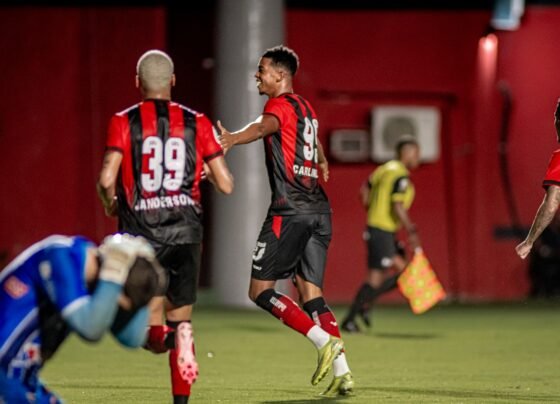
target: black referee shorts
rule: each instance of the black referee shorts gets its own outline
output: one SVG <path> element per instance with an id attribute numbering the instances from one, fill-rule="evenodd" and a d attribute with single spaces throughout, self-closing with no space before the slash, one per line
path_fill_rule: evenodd
<path id="1" fill-rule="evenodd" d="M 393 258 L 400 253 L 398 244 L 395 233 L 386 231 L 373 227 L 368 226 L 364 234 L 364 239 L 367 245 L 368 259 L 368 269 L 386 269 L 392 267 L 393 263 Z"/>
<path id="2" fill-rule="evenodd" d="M 196 301 L 196 294 L 198 283 L 198 276 L 200 271 L 201 255 L 201 243 L 190 244 L 171 246 L 166 245 L 156 248 L 156 255 L 159 262 L 167 271 L 169 277 L 169 281 L 166 296 L 171 303 L 177 307 L 194 304 Z"/>
<path id="3" fill-rule="evenodd" d="M 279 216 L 268 215 L 262 227 L 253 255 L 252 270 L 252 278 L 260 280 L 275 280 L 288 278 L 297 274 L 307 281 L 322 288 L 328 247 L 331 239 L 332 231 L 330 214 L 303 214 L 301 215 Z"/>

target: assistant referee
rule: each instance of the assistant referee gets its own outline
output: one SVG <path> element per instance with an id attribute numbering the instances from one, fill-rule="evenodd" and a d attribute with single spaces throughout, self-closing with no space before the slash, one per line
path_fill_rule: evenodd
<path id="1" fill-rule="evenodd" d="M 375 300 L 382 294 L 396 287 L 398 277 L 407 264 L 403 249 L 399 246 L 396 236 L 397 231 L 404 227 L 408 234 L 408 243 L 411 250 L 420 247 L 420 241 L 415 226 L 408 215 L 408 211 L 414 200 L 415 190 L 410 178 L 410 172 L 419 166 L 419 146 L 414 137 L 406 135 L 400 138 L 396 145 L 396 158 L 378 167 L 369 177 L 362 187 L 361 192 L 362 203 L 367 210 L 367 227 L 364 233 L 368 254 L 368 274 L 364 283 L 357 292 L 348 314 L 342 324 L 342 329 L 349 332 L 360 332 L 355 320 L 359 314 L 367 327 L 371 325 L 368 312 Z"/>

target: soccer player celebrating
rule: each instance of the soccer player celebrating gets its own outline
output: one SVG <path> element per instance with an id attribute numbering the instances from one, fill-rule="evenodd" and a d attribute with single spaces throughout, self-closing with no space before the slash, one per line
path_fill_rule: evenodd
<path id="1" fill-rule="evenodd" d="M 61 403 L 60 399 L 39 381 L 39 371 L 46 360 L 50 358 L 70 332 L 74 332 L 84 339 L 90 341 L 97 341 L 110 329 L 120 343 L 130 347 L 139 347 L 144 343 L 148 316 L 147 302 L 166 285 L 165 274 L 155 259 L 155 252 L 147 242 L 139 237 L 118 234 L 106 238 L 99 249 L 90 241 L 82 237 L 51 236 L 29 247 L 0 272 L 0 370 L 0 403 Z"/>
<path id="2" fill-rule="evenodd" d="M 249 296 L 258 306 L 269 312 L 291 328 L 307 337 L 318 349 L 318 366 L 310 382 L 315 386 L 334 367 L 334 379 L 324 393 L 329 395 L 346 394 L 353 390 L 354 382 L 343 351 L 343 345 L 335 318 L 323 298 L 322 289 L 327 252 L 331 237 L 331 211 L 329 202 L 319 182 L 319 167 L 324 180 L 328 181 L 328 164 L 317 136 L 318 120 L 309 102 L 293 92 L 292 81 L 298 67 L 298 57 L 292 50 L 284 46 L 278 46 L 268 50 L 261 56 L 255 76 L 260 94 L 268 97 L 263 114 L 240 131 L 231 133 L 218 122 L 221 133 L 221 143 L 225 151 L 238 144 L 245 144 L 264 138 L 266 162 L 272 193 L 272 201 L 254 251 Z M 292 300 L 274 289 L 276 280 L 293 277 L 303 306 L 303 310 Z"/>
<path id="3" fill-rule="evenodd" d="M 196 299 L 196 291 L 200 264 L 202 235 L 200 182 L 204 173 L 218 191 L 228 194 L 233 191 L 233 179 L 227 166 L 213 126 L 206 116 L 179 104 L 171 101 L 171 88 L 175 83 L 172 60 L 167 54 L 154 49 L 141 56 L 137 65 L 136 85 L 142 96 L 142 102 L 114 115 L 110 122 L 103 167 L 98 182 L 98 193 L 107 214 L 119 216 L 119 230 L 144 237 L 154 246 L 159 261 L 169 274 L 169 286 L 165 296 L 165 315 L 167 322 L 163 325 L 163 296 L 153 303 L 147 348 L 156 353 L 169 352 L 173 396 L 175 404 L 186 403 L 198 374 L 198 366 L 195 360 L 191 321 L 192 307 Z"/>
<path id="4" fill-rule="evenodd" d="M 366 326 L 370 326 L 368 311 L 375 300 L 381 295 L 397 287 L 397 280 L 407 263 L 396 240 L 396 232 L 403 226 L 408 234 L 409 247 L 413 250 L 420 247 L 420 243 L 415 226 L 412 222 L 407 212 L 414 199 L 414 188 L 409 178 L 409 170 L 415 169 L 419 163 L 419 147 L 414 138 L 409 136 L 404 136 L 397 141 L 396 149 L 397 159 L 389 161 L 376 169 L 361 189 L 362 202 L 367 211 L 367 228 L 364 235 L 367 244 L 368 256 L 368 275 L 366 281 L 359 289 L 348 313 L 342 324 L 342 329 L 351 332 L 356 332 L 360 331 L 355 321 L 357 315 L 361 316 Z M 396 273 L 389 273 L 391 268 L 396 269 Z"/>
<path id="5" fill-rule="evenodd" d="M 554 151 L 551 158 L 542 184 L 546 192 L 543 201 L 538 209 L 530 230 L 525 240 L 516 247 L 517 254 L 523 259 L 527 257 L 531 250 L 534 243 L 544 230 L 552 221 L 560 205 L 560 149 Z M 560 144 L 560 100 L 559 98 L 554 115 L 554 124 L 556 132 L 557 140 Z"/>

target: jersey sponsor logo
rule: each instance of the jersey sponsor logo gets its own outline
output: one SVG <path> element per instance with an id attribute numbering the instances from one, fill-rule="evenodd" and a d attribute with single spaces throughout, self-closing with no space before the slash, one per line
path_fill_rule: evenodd
<path id="1" fill-rule="evenodd" d="M 166 196 L 147 198 L 142 198 L 138 200 L 134 208 L 135 211 L 153 210 L 155 209 L 170 208 L 186 206 L 196 206 L 197 204 L 193 199 L 188 196 L 184 194 L 179 194 L 181 195 Z"/>
<path id="2" fill-rule="evenodd" d="M 316 168 L 301 166 L 297 164 L 293 164 L 293 171 L 295 175 L 304 176 L 315 178 L 318 178 L 318 172 Z"/>
<path id="3" fill-rule="evenodd" d="M 253 256 L 252 257 L 254 261 L 259 261 L 263 258 L 266 248 L 267 243 L 258 241 L 256 246 L 253 252 Z M 260 268 L 254 268 L 259 270 L 262 268 L 258 267 Z"/>
<path id="4" fill-rule="evenodd" d="M 19 299 L 26 295 L 29 291 L 29 287 L 14 275 L 13 275 L 7 279 L 4 285 L 4 289 L 8 295 L 15 299 Z"/>
<path id="5" fill-rule="evenodd" d="M 283 312 L 286 310 L 287 306 L 278 299 L 277 298 L 273 296 L 274 297 L 271 297 L 270 301 L 274 307 L 281 311 L 279 312 Z"/>

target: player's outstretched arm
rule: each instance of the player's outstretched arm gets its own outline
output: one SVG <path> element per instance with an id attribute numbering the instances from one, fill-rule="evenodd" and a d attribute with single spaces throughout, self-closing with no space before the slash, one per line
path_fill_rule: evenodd
<path id="1" fill-rule="evenodd" d="M 552 185 L 548 187 L 543 201 L 539 207 L 536 214 L 530 230 L 525 240 L 516 247 L 516 252 L 523 260 L 528 256 L 536 240 L 550 223 L 554 217 L 560 205 L 560 187 L 558 186 Z"/>
<path id="2" fill-rule="evenodd" d="M 232 194 L 234 187 L 234 179 L 228 167 L 224 157 L 220 156 L 211 160 L 207 163 L 205 163 L 205 168 L 207 176 L 210 181 L 214 186 L 216 190 L 225 194 Z"/>
<path id="3" fill-rule="evenodd" d="M 253 122 L 249 124 L 240 130 L 232 133 L 222 126 L 221 122 L 217 120 L 217 125 L 220 132 L 220 142 L 225 153 L 235 145 L 240 144 L 247 144 L 278 131 L 279 129 L 279 122 L 274 116 L 266 114 L 260 116 Z"/>
<path id="4" fill-rule="evenodd" d="M 116 215 L 116 182 L 120 165 L 122 160 L 122 154 L 117 151 L 109 151 L 105 153 L 102 170 L 101 170 L 97 184 L 97 193 L 102 203 L 107 216 L 112 216 Z"/>

